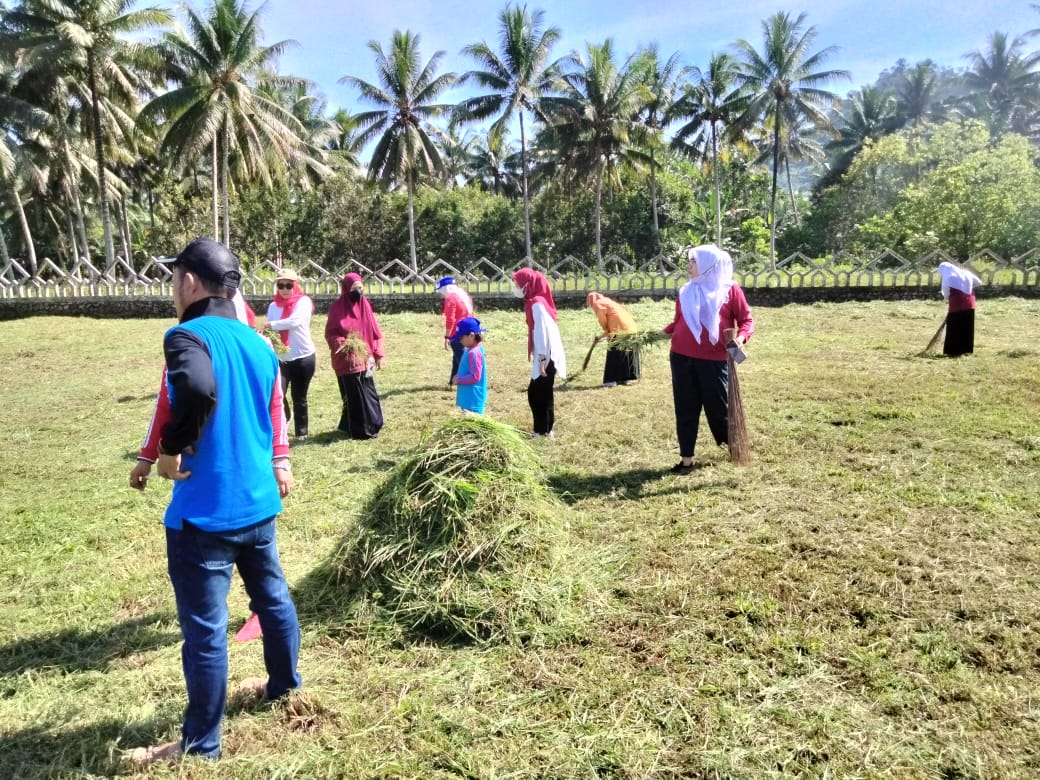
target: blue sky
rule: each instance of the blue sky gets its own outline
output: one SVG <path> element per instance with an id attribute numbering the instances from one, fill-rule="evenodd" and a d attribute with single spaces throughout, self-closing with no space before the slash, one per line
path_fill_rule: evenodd
<path id="1" fill-rule="evenodd" d="M 852 81 L 832 87 L 839 95 L 875 80 L 879 73 L 902 57 L 913 63 L 928 57 L 945 66 L 964 67 L 966 53 L 984 48 L 988 34 L 995 30 L 1018 34 L 1040 27 L 1040 15 L 1027 0 L 942 0 L 804 0 L 794 7 L 756 0 L 725 3 L 694 0 L 568 0 L 564 2 L 527 2 L 528 7 L 543 9 L 546 23 L 562 29 L 562 42 L 553 52 L 554 58 L 611 36 L 620 59 L 652 41 L 664 57 L 679 51 L 684 64 L 705 67 L 713 51 L 728 51 L 731 43 L 741 37 L 758 46 L 761 41 L 761 20 L 780 10 L 807 14 L 806 23 L 817 28 L 816 50 L 833 44 L 841 49 L 828 65 L 851 72 Z M 313 80 L 327 99 L 330 112 L 339 106 L 353 112 L 363 109 L 351 87 L 336 83 L 345 74 L 375 82 L 373 58 L 366 44 L 374 38 L 386 49 L 395 28 L 419 33 L 424 62 L 438 50 L 444 50 L 443 69 L 461 73 L 474 65 L 458 53 L 464 45 L 482 40 L 497 48 L 497 16 L 506 0 L 266 0 L 261 16 L 265 44 L 292 38 L 299 43 L 281 58 L 280 71 Z M 1030 48 L 1040 48 L 1040 36 Z"/>

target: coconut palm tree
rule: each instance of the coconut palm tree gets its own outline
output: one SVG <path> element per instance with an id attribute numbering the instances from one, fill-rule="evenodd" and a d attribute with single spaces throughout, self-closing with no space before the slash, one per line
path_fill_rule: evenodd
<path id="1" fill-rule="evenodd" d="M 690 70 L 681 65 L 679 53 L 674 53 L 662 64 L 657 45 L 651 44 L 638 52 L 633 64 L 639 81 L 641 107 L 639 117 L 647 132 L 646 136 L 650 159 L 649 172 L 654 241 L 655 249 L 660 250 L 660 230 L 658 208 L 656 173 L 657 165 L 656 152 L 663 144 L 663 131 L 675 118 L 674 107 L 682 94 L 683 82 Z"/>
<path id="2" fill-rule="evenodd" d="M 938 108 L 938 76 L 935 68 L 929 61 L 919 63 L 906 71 L 896 90 L 896 112 L 898 125 L 916 127 L 934 116 Z"/>
<path id="3" fill-rule="evenodd" d="M 839 180 L 865 145 L 895 131 L 899 126 L 898 103 L 895 97 L 881 88 L 868 86 L 851 93 L 848 107 L 841 113 L 837 128 L 838 136 L 826 144 L 826 150 L 835 155 L 827 173 L 818 186 L 826 186 Z"/>
<path id="4" fill-rule="evenodd" d="M 208 150 L 212 157 L 214 221 L 218 212 L 218 197 L 223 217 L 221 234 L 225 243 L 230 244 L 230 185 L 232 156 L 240 175 L 271 184 L 276 167 L 288 165 L 301 151 L 305 130 L 290 108 L 258 87 L 266 81 L 290 90 L 303 80 L 274 74 L 273 64 L 292 42 L 287 40 L 265 46 L 260 43 L 259 15 L 262 9 L 247 13 L 244 0 L 216 0 L 204 16 L 189 8 L 185 9 L 187 28 L 166 35 L 162 44 L 174 88 L 151 101 L 141 112 L 141 121 L 153 121 L 162 126 L 161 152 L 183 166 L 194 166 Z"/>
<path id="5" fill-rule="evenodd" d="M 461 51 L 479 62 L 481 69 L 466 72 L 460 80 L 464 82 L 473 81 L 490 92 L 463 101 L 456 109 L 462 120 L 481 120 L 498 115 L 491 131 L 500 132 L 515 115 L 519 118 L 522 190 L 525 230 L 525 250 L 528 261 L 534 259 L 531 236 L 528 149 L 525 121 L 525 111 L 544 121 L 545 115 L 541 106 L 542 98 L 553 91 L 557 63 L 548 63 L 551 50 L 563 35 L 557 27 L 544 27 L 544 11 L 538 10 L 529 13 L 527 6 L 509 5 L 499 15 L 500 52 L 496 52 L 484 42 L 466 47 Z"/>
<path id="6" fill-rule="evenodd" d="M 835 79 L 848 79 L 850 74 L 846 70 L 818 69 L 839 50 L 834 45 L 811 53 L 811 48 L 817 34 L 815 26 L 803 30 L 804 12 L 794 19 L 787 12 L 780 12 L 762 21 L 763 41 L 761 52 L 743 38 L 734 44 L 738 54 L 737 82 L 748 102 L 738 124 L 747 127 L 760 122 L 772 133 L 772 179 L 770 197 L 770 251 L 771 267 L 775 269 L 775 250 L 776 232 L 775 215 L 777 180 L 780 164 L 782 126 L 785 115 L 790 105 L 818 127 L 825 128 L 831 126 L 826 110 L 837 103 L 836 96 L 822 87 Z"/>
<path id="7" fill-rule="evenodd" d="M 140 40 L 142 31 L 166 27 L 172 20 L 167 10 L 152 7 L 134 10 L 135 0 L 24 0 L 5 14 L 5 28 L 14 38 L 27 68 L 42 64 L 77 75 L 85 85 L 89 98 L 90 127 L 93 138 L 98 190 L 98 201 L 103 230 L 106 265 L 111 268 L 115 261 L 111 219 L 106 147 L 114 118 L 113 101 L 106 106 L 106 98 L 121 97 L 124 105 L 131 105 L 138 95 L 146 91 L 158 70 L 159 63 L 154 49 Z"/>
<path id="8" fill-rule="evenodd" d="M 358 114 L 354 118 L 360 129 L 358 140 L 362 145 L 379 136 L 368 166 L 368 178 L 392 186 L 405 185 L 408 199 L 410 258 L 413 274 L 418 272 L 415 236 L 414 207 L 414 190 L 422 177 L 439 174 L 443 168 L 441 157 L 426 124 L 429 120 L 448 113 L 452 106 L 432 102 L 458 81 L 454 73 L 437 74 L 437 69 L 444 56 L 444 51 L 437 51 L 425 65 L 421 65 L 420 35 L 394 30 L 389 52 L 385 52 L 377 41 L 369 41 L 368 46 L 375 56 L 377 73 L 381 86 L 374 85 L 353 76 L 344 76 L 339 82 L 349 84 L 358 90 L 361 99 L 380 108 Z"/>
<path id="9" fill-rule="evenodd" d="M 672 105 L 671 112 L 673 121 L 687 120 L 673 135 L 672 148 L 695 158 L 710 155 L 714 187 L 716 244 L 722 246 L 721 187 L 719 169 L 719 148 L 723 133 L 743 110 L 745 102 L 736 88 L 737 63 L 728 53 L 712 54 L 707 70 L 703 71 L 695 67 L 690 72 L 690 82 L 685 86 L 682 96 Z"/>
<path id="10" fill-rule="evenodd" d="M 522 194 L 521 169 L 520 153 L 508 141 L 508 132 L 504 129 L 493 129 L 475 146 L 472 159 L 473 179 L 484 191 L 512 198 Z"/>
<path id="11" fill-rule="evenodd" d="M 964 82 L 968 91 L 967 102 L 973 107 L 975 115 L 987 123 L 992 137 L 996 138 L 1009 131 L 1027 135 L 1035 134 L 1040 110 L 1040 52 L 1024 53 L 1025 37 L 1009 38 L 1007 33 L 995 32 L 989 37 L 987 49 L 968 54 L 969 68 L 964 75 Z"/>
<path id="12" fill-rule="evenodd" d="M 620 167 L 625 164 L 637 167 L 649 162 L 649 156 L 640 150 L 639 145 L 645 142 L 646 131 L 636 115 L 640 106 L 639 77 L 630 60 L 620 68 L 615 61 L 612 39 L 607 39 L 602 45 L 588 44 L 585 55 L 574 52 L 565 62 L 561 77 L 566 89 L 561 97 L 548 97 L 544 101 L 558 145 L 559 153 L 564 168 L 572 177 L 593 182 L 595 191 L 596 264 L 602 265 L 602 196 L 604 181 L 619 182 Z"/>

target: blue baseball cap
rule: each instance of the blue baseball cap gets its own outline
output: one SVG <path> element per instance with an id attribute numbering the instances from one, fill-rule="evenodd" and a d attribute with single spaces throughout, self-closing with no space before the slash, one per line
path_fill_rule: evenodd
<path id="1" fill-rule="evenodd" d="M 454 278 L 450 276 L 447 276 L 440 279 L 437 284 L 436 289 L 439 290 L 446 286 L 455 284 Z"/>
<path id="2" fill-rule="evenodd" d="M 481 326 L 479 319 L 472 317 L 466 317 L 458 321 L 456 328 L 456 333 L 451 339 L 452 342 L 458 342 L 464 335 L 487 332 Z"/>

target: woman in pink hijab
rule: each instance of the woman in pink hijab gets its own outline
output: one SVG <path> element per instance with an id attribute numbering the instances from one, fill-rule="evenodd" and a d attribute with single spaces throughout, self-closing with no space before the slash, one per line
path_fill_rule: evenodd
<path id="1" fill-rule="evenodd" d="M 716 444 L 728 444 L 728 380 L 727 345 L 721 331 L 731 328 L 737 329 L 736 342 L 743 344 L 753 334 L 754 322 L 743 291 L 733 279 L 733 264 L 729 254 L 713 245 L 701 245 L 688 250 L 688 282 L 680 289 L 673 322 L 663 330 L 671 336 L 670 362 L 677 435 L 681 461 L 670 469 L 674 473 L 685 474 L 693 470 L 693 459 L 702 408 Z"/>
<path id="2" fill-rule="evenodd" d="M 554 382 L 557 374 L 566 379 L 567 373 L 566 360 L 557 321 L 557 311 L 548 281 L 544 275 L 530 268 L 524 268 L 515 272 L 512 277 L 517 289 L 515 293 L 524 299 L 525 316 L 528 327 L 528 353 L 532 363 L 531 378 L 528 388 L 528 399 L 533 417 L 533 436 L 552 436 L 555 420 L 554 393 Z"/>
<path id="3" fill-rule="evenodd" d="M 346 273 L 341 284 L 341 295 L 330 307 L 324 336 L 332 352 L 332 362 L 343 402 L 343 408 L 338 430 L 356 439 L 369 439 L 376 438 L 384 422 L 379 398 L 373 378 L 373 369 L 382 367 L 385 355 L 382 342 L 382 334 L 369 301 L 365 298 L 362 277 L 355 273 Z"/>

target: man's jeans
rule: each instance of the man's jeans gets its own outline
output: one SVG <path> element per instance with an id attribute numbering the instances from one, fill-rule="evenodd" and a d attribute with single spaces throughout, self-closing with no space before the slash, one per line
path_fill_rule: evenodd
<path id="1" fill-rule="evenodd" d="M 258 615 L 263 634 L 264 658 L 268 679 L 266 693 L 268 698 L 276 698 L 301 685 L 297 667 L 300 642 L 300 632 L 296 612 L 278 558 L 274 517 L 245 529 L 214 533 L 202 531 L 185 521 L 181 531 L 166 528 L 169 577 L 173 586 L 183 639 L 182 662 L 188 697 L 182 735 L 184 752 L 219 758 L 221 722 L 225 706 L 228 677 L 228 654 L 227 643 L 228 617 L 227 601 L 233 566 L 237 566 L 250 599 L 250 609 Z"/>

